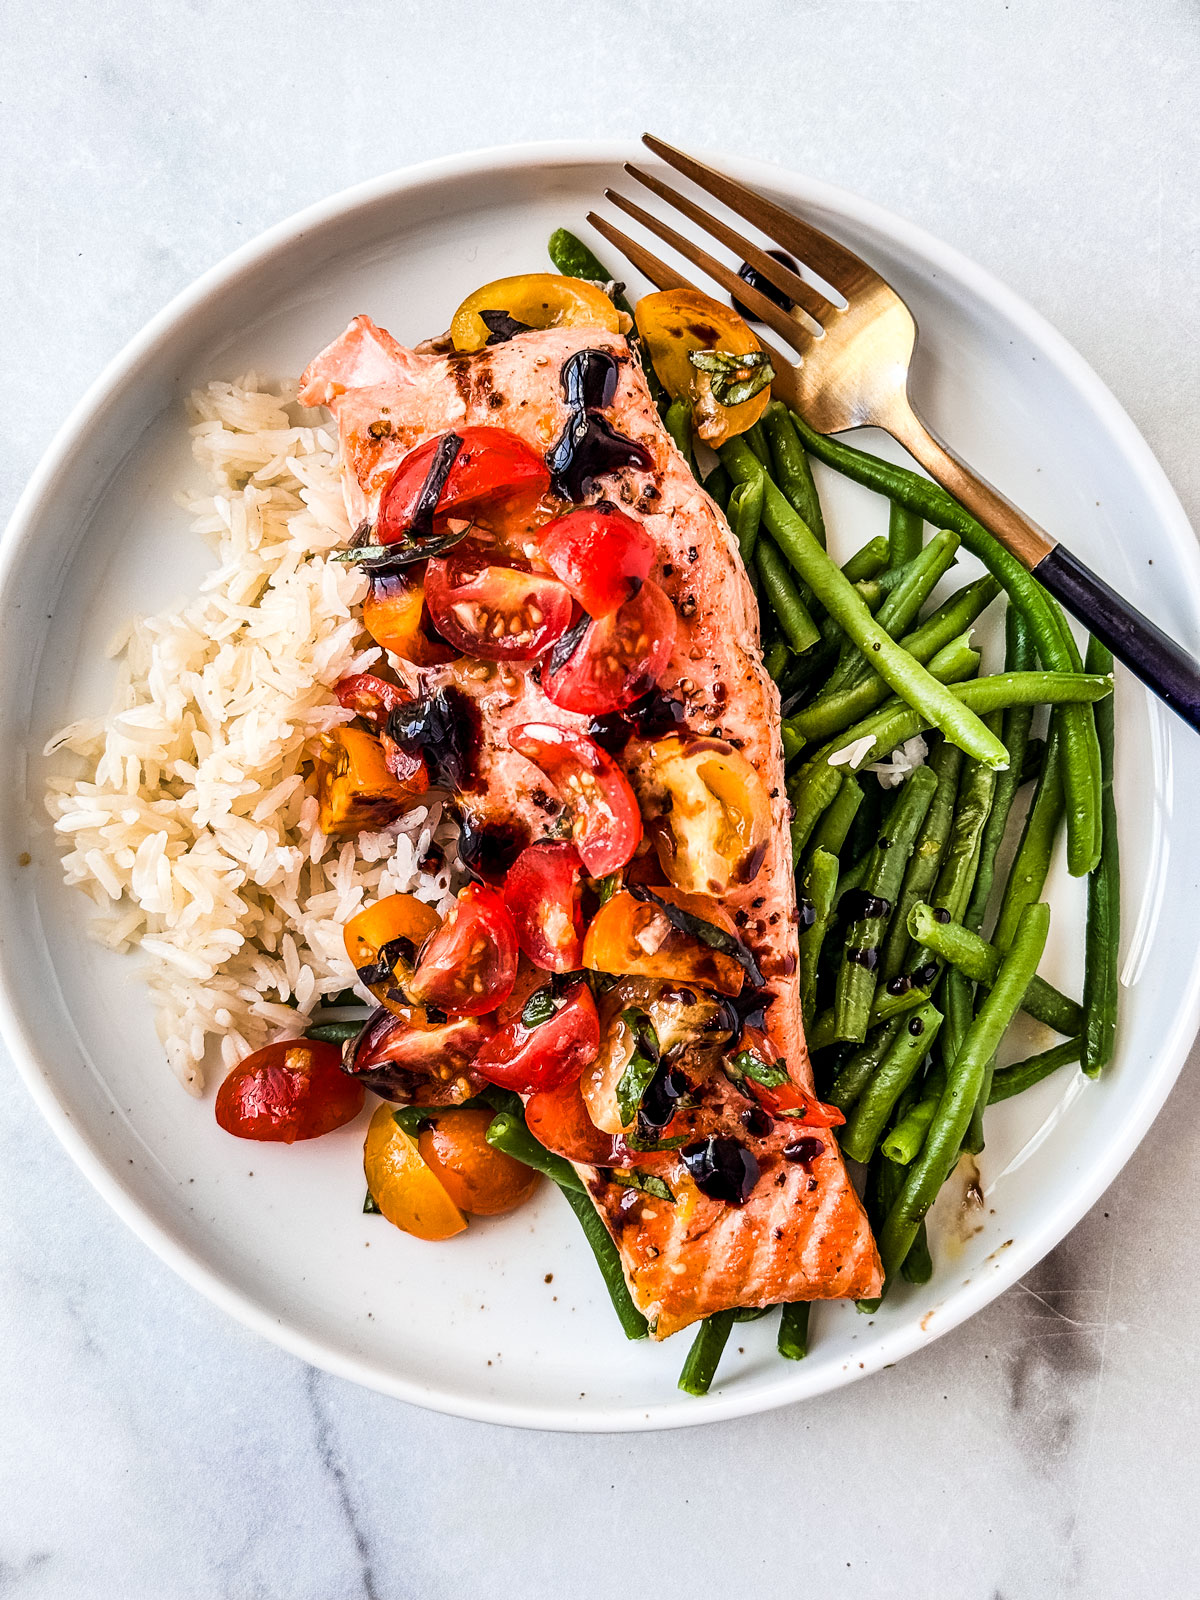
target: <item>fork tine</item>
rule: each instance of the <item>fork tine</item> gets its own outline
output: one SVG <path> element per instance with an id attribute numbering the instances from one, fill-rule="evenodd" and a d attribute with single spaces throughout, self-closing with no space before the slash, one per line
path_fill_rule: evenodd
<path id="1" fill-rule="evenodd" d="M 807 330 L 759 291 L 689 239 L 650 213 L 611 189 L 605 189 L 605 196 L 616 206 L 674 249 L 745 304 L 759 320 L 771 327 L 777 335 L 801 354 L 811 345 L 812 339 Z"/>
<path id="2" fill-rule="evenodd" d="M 585 220 L 630 261 L 632 265 L 660 290 L 670 290 L 682 288 L 697 288 L 695 284 L 669 267 L 658 258 L 601 216 L 589 211 Z"/>
<path id="3" fill-rule="evenodd" d="M 657 178 L 630 163 L 625 164 L 627 173 L 743 259 L 783 294 L 787 296 L 820 326 L 836 313 L 836 308 L 810 284 L 721 221 L 707 213 L 704 209 Z"/>
<path id="4" fill-rule="evenodd" d="M 643 134 L 643 143 L 662 160 L 772 238 L 780 246 L 792 252 L 849 300 L 854 291 L 879 280 L 878 276 L 865 262 L 824 233 L 755 192 L 649 134 Z"/>

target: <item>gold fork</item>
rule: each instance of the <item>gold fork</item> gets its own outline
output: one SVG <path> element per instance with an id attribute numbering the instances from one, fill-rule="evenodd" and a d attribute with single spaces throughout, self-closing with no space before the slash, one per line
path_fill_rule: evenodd
<path id="1" fill-rule="evenodd" d="M 793 305 L 787 311 L 688 236 L 611 188 L 605 197 L 737 299 L 802 358 L 797 366 L 768 344 L 775 372 L 773 394 L 792 406 L 814 430 L 825 435 L 874 424 L 890 434 L 1124 663 L 1191 726 L 1200 730 L 1200 667 L 1194 658 L 937 440 L 914 410 L 908 391 L 909 367 L 917 335 L 917 324 L 903 299 L 867 263 L 831 237 L 742 184 L 647 134 L 643 142 L 664 162 L 747 221 L 827 283 L 845 303 L 841 306 L 695 201 L 643 169 L 626 163 L 628 174 L 722 246 L 736 254 Z M 590 212 L 587 220 L 659 289 L 698 287 L 602 217 Z"/>

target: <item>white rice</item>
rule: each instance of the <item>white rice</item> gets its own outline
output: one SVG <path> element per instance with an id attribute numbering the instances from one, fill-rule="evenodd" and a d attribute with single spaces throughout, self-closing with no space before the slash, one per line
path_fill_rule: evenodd
<path id="1" fill-rule="evenodd" d="M 252 373 L 236 384 L 214 382 L 191 396 L 193 452 L 208 474 L 212 494 L 179 496 L 216 552 L 217 564 L 194 599 L 128 625 L 109 647 L 121 666 L 109 716 L 71 724 L 46 746 L 46 755 L 73 754 L 76 775 L 50 778 L 46 803 L 65 848 L 65 881 L 83 889 L 97 906 L 93 935 L 114 950 L 141 948 L 166 1059 L 190 1092 L 202 1092 L 204 1059 L 216 1040 L 225 1070 L 272 1038 L 298 1034 L 321 998 L 349 987 L 355 979 L 341 940 L 344 923 L 362 906 L 393 892 L 412 892 L 440 907 L 449 899 L 449 868 L 425 874 L 419 864 L 434 842 L 447 847 L 458 831 L 437 800 L 417 808 L 387 831 L 340 842 L 323 837 L 307 754 L 314 736 L 350 718 L 330 692 L 340 677 L 369 668 L 380 656 L 354 613 L 367 584 L 359 569 L 324 558 L 349 538 L 333 439 L 317 415 L 297 406 L 294 383 L 266 389 Z"/>

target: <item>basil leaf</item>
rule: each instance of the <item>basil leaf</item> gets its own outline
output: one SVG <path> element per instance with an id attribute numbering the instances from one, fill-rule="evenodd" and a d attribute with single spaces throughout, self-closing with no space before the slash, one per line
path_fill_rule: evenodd
<path id="1" fill-rule="evenodd" d="M 339 562 L 359 564 L 372 573 L 390 571 L 438 554 L 458 544 L 474 526 L 469 524 L 461 530 L 433 538 L 415 539 L 408 538 L 388 544 L 370 542 L 329 552 L 328 559 Z"/>
<path id="2" fill-rule="evenodd" d="M 689 363 L 709 375 L 711 392 L 718 403 L 725 407 L 731 407 L 741 404 L 757 395 L 773 381 L 775 374 L 766 351 L 754 351 L 739 355 L 724 351 L 695 350 L 688 353 Z"/>
<path id="3" fill-rule="evenodd" d="M 600 905 L 606 904 L 621 888 L 622 876 L 621 871 L 616 871 L 599 880 L 596 886 Z"/>
<path id="4" fill-rule="evenodd" d="M 628 1149 L 636 1153 L 655 1153 L 673 1150 L 681 1147 L 694 1139 L 694 1135 L 689 1133 L 663 1140 L 645 1140 L 634 1132 L 626 1132 L 621 1136 Z"/>
<path id="5" fill-rule="evenodd" d="M 746 944 L 736 936 L 696 915 L 661 898 L 642 885 L 626 884 L 626 889 L 634 898 L 653 905 L 662 912 L 673 927 L 695 938 L 708 947 L 728 956 L 741 966 L 756 988 L 763 988 L 765 980 L 754 955 Z"/>
<path id="6" fill-rule="evenodd" d="M 505 342 L 518 334 L 532 330 L 532 325 L 522 323 L 503 310 L 493 309 L 483 309 L 477 313 L 490 333 L 485 346 L 490 347 Z"/>
<path id="7" fill-rule="evenodd" d="M 521 1013 L 521 1024 L 527 1028 L 533 1028 L 549 1020 L 555 1014 L 556 1008 L 552 991 L 549 986 L 536 990 L 529 998 Z"/>
<path id="8" fill-rule="evenodd" d="M 367 1191 L 364 1200 L 362 1210 L 364 1214 L 382 1214 L 381 1209 L 369 1191 Z"/>
<path id="9" fill-rule="evenodd" d="M 635 1035 L 634 1050 L 619 1080 L 616 1091 L 617 1105 L 623 1127 L 633 1123 L 643 1096 L 658 1068 L 660 1056 L 660 1050 L 656 1033 L 647 1015 L 637 1008 L 630 1008 L 621 1013 L 621 1020 Z"/>
<path id="10" fill-rule="evenodd" d="M 669 1187 L 663 1179 L 653 1174 L 643 1174 L 634 1169 L 610 1169 L 608 1175 L 609 1181 L 622 1187 L 636 1190 L 673 1204 L 676 1198 Z"/>
<path id="11" fill-rule="evenodd" d="M 768 1063 L 753 1050 L 744 1050 L 724 1060 L 728 1075 L 734 1077 L 735 1081 L 748 1078 L 767 1088 L 773 1088 L 789 1081 L 789 1076 L 782 1062 Z"/>

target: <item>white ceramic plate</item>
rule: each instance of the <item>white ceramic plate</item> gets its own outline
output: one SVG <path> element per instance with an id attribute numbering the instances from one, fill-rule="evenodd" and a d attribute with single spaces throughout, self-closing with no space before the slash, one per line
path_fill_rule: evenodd
<path id="1" fill-rule="evenodd" d="M 949 1205 L 935 1213 L 936 1276 L 926 1288 L 900 1288 L 872 1320 L 843 1305 L 816 1309 L 811 1356 L 798 1365 L 775 1358 L 773 1318 L 740 1328 L 707 1400 L 684 1398 L 674 1386 L 688 1336 L 657 1346 L 623 1341 L 575 1221 L 554 1192 L 441 1248 L 415 1242 L 362 1212 L 361 1124 L 293 1149 L 233 1143 L 175 1082 L 162 1059 L 135 960 L 101 951 L 84 936 L 83 900 L 63 887 L 41 799 L 43 739 L 60 724 L 107 705 L 112 675 L 103 645 L 131 610 L 161 607 L 199 580 L 208 558 L 171 496 L 193 473 L 181 406 L 188 389 L 211 377 L 293 374 L 359 310 L 410 342 L 444 327 L 460 297 L 484 280 L 546 266 L 545 239 L 558 224 L 576 228 L 633 148 L 557 145 L 464 155 L 382 179 L 335 198 L 278 227 L 213 270 L 151 323 L 78 405 L 23 496 L 2 548 L 0 647 L 3 851 L 0 867 L 0 958 L 4 1032 L 33 1094 L 66 1147 L 114 1209 L 182 1276 L 252 1327 L 316 1364 L 409 1401 L 471 1417 L 538 1427 L 598 1430 L 677 1426 L 769 1408 L 818 1393 L 894 1361 L 961 1322 L 1031 1267 L 1093 1204 L 1141 1139 L 1175 1079 L 1197 1027 L 1199 970 L 1188 889 L 1200 877 L 1200 837 L 1178 800 L 1200 790 L 1200 744 L 1127 677 L 1118 684 L 1118 789 L 1123 857 L 1125 988 L 1117 1060 L 1094 1086 L 1070 1069 L 989 1114 L 984 1206 L 964 1232 Z M 981 270 L 899 218 L 848 194 L 762 164 L 726 159 L 720 164 L 842 237 L 883 271 L 914 308 L 922 331 L 915 380 L 922 408 L 968 459 L 1180 639 L 1200 645 L 1200 560 L 1181 508 L 1142 439 L 1099 380 L 1049 326 Z M 882 527 L 881 502 L 823 474 L 834 546 L 847 551 Z M 1078 989 L 1082 894 L 1058 868 L 1049 972 Z"/>

